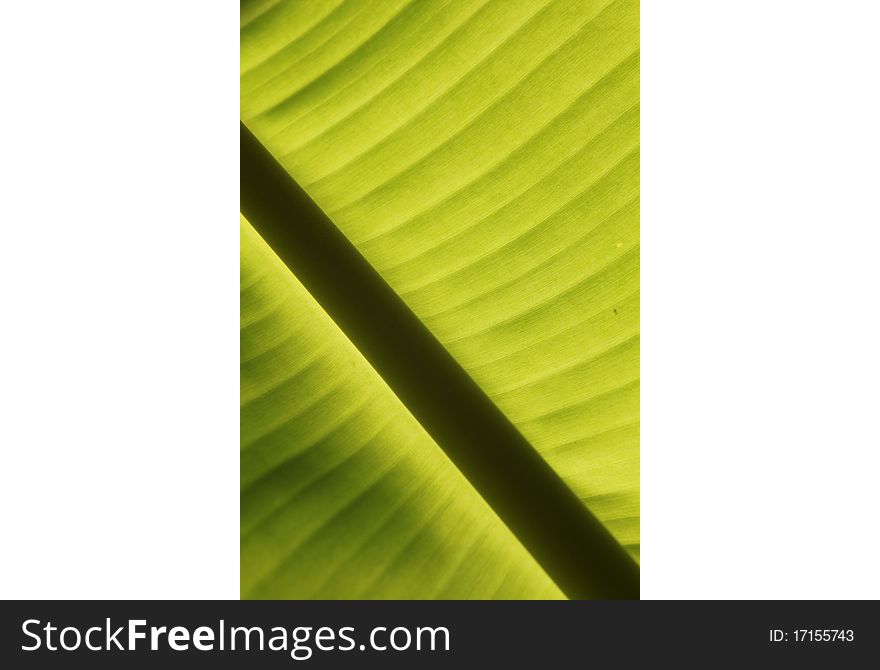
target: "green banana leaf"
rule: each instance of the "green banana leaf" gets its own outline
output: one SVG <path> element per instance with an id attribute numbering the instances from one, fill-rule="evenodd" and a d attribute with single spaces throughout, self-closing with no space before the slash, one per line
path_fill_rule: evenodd
<path id="1" fill-rule="evenodd" d="M 242 217 L 241 225 L 241 589 L 244 598 L 560 598 L 559 590 L 326 314 Z"/>
<path id="2" fill-rule="evenodd" d="M 324 0 L 296 2 L 266 0 L 241 4 L 241 113 L 243 122 L 340 229 L 632 557 L 639 558 L 639 22 L 638 1 L 540 0 Z M 560 594 L 433 443 L 291 274 L 243 223 L 242 258 L 242 597 L 550 597 Z M 435 588 L 419 580 L 422 570 L 434 570 Z"/>

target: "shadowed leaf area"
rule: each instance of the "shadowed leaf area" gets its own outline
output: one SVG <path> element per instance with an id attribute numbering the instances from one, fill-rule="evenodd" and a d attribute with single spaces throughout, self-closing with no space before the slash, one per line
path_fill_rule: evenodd
<path id="1" fill-rule="evenodd" d="M 561 598 L 557 588 L 297 280 L 242 218 L 241 225 L 241 586 L 243 598 Z"/>

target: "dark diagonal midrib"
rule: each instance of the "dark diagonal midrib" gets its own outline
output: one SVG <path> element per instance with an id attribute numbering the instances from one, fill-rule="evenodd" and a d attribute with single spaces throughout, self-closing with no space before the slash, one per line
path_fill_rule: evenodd
<path id="1" fill-rule="evenodd" d="M 630 556 L 572 492 L 513 425 L 330 220 L 242 123 L 241 128 L 241 206 L 243 214 L 388 384 L 404 404 L 569 598 L 631 599 L 639 597 L 639 569 Z"/>

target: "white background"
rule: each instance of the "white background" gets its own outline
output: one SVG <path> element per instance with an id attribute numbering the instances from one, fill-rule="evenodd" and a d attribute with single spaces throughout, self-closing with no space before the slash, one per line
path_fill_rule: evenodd
<path id="1" fill-rule="evenodd" d="M 871 1 L 827 3 L 804 1 L 708 2 L 642 2 L 642 520 L 642 595 L 646 598 L 880 598 L 880 255 L 880 86 L 880 7 Z"/>
<path id="2" fill-rule="evenodd" d="M 0 598 L 238 598 L 238 6 L 231 2 L 106 2 L 13 3 L 4 6 L 0 20 L 0 110 L 3 134 L 0 162 L 2 193 L 0 369 L 0 516 Z"/>
<path id="3" fill-rule="evenodd" d="M 880 367 L 878 165 L 879 11 L 872 2 L 702 2 L 642 3 L 642 378 L 642 595 L 647 598 L 879 598 L 880 431 L 878 421 Z M 18 4 L 5 8 L 0 27 L 3 222 L 0 240 L 0 444 L 1 598 L 238 598 L 238 46 L 236 5 L 206 2 Z"/>

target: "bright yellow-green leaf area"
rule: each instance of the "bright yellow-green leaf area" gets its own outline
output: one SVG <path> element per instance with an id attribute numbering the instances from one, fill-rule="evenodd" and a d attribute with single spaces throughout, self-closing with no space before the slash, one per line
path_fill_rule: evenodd
<path id="1" fill-rule="evenodd" d="M 241 219 L 241 594 L 243 598 L 398 599 L 483 599 L 562 598 L 561 592 L 311 296 L 245 220 Z"/>
<path id="2" fill-rule="evenodd" d="M 318 0 L 311 2 L 257 2 L 242 12 L 241 115 L 246 124 L 333 220 L 575 492 L 637 559 L 639 547 L 639 0 Z"/>

